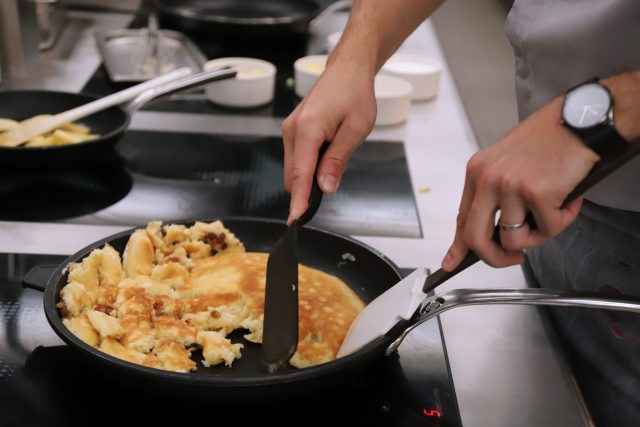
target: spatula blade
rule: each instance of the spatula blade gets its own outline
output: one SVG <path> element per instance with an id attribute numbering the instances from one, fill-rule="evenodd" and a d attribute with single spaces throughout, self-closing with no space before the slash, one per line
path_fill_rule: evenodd
<path id="1" fill-rule="evenodd" d="M 378 338 L 383 336 L 400 321 L 410 319 L 426 296 L 422 290 L 429 271 L 425 268 L 418 268 L 384 293 L 368 304 L 352 324 L 337 354 L 337 358 L 349 355 Z"/>
<path id="2" fill-rule="evenodd" d="M 275 372 L 288 362 L 297 349 L 298 339 L 298 270 L 297 245 L 299 226 L 298 221 L 293 221 L 286 231 L 273 247 L 268 258 L 266 279 L 263 338 L 261 352 L 261 358 L 263 366 L 268 372 Z"/>

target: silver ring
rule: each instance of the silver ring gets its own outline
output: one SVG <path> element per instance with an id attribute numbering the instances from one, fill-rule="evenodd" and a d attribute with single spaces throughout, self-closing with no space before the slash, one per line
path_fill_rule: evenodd
<path id="1" fill-rule="evenodd" d="M 502 231 L 514 231 L 519 229 L 528 224 L 525 222 L 513 224 L 503 223 L 499 221 L 498 225 Z"/>

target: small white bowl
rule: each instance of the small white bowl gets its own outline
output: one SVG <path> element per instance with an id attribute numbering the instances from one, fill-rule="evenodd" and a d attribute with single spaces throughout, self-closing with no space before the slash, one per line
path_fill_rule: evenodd
<path id="1" fill-rule="evenodd" d="M 254 58 L 232 57 L 213 59 L 204 64 L 204 70 L 235 64 L 238 68 L 238 73 L 235 79 L 228 79 L 208 84 L 205 91 L 208 100 L 216 104 L 237 108 L 248 108 L 262 106 L 271 102 L 274 98 L 276 67 L 269 62 Z"/>
<path id="2" fill-rule="evenodd" d="M 401 78 L 409 82 L 414 87 L 412 99 L 415 101 L 424 101 L 432 99 L 437 96 L 442 65 L 439 61 L 423 55 L 398 53 L 392 56 L 383 66 L 380 73 L 386 75 Z"/>
<path id="3" fill-rule="evenodd" d="M 335 48 L 339 41 L 342 35 L 342 32 L 335 32 L 330 34 L 327 37 L 325 46 L 327 51 L 330 52 Z"/>
<path id="4" fill-rule="evenodd" d="M 295 88 L 295 93 L 301 98 L 305 97 L 319 78 L 325 68 L 327 59 L 327 55 L 313 55 L 309 56 L 303 57 L 295 61 L 294 66 Z"/>
<path id="5" fill-rule="evenodd" d="M 411 84 L 402 79 L 390 76 L 382 75 L 375 76 L 374 88 L 377 107 L 377 115 L 375 125 L 393 125 L 405 122 L 409 114 L 413 89 Z"/>

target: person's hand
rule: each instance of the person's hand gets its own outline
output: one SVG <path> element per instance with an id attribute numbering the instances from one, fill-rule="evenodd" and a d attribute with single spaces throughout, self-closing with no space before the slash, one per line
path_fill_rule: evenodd
<path id="1" fill-rule="evenodd" d="M 562 98 L 557 98 L 536 112 L 512 129 L 497 142 L 475 154 L 468 162 L 465 183 L 458 216 L 454 241 L 442 262 L 442 267 L 447 271 L 453 270 L 471 249 L 483 260 L 493 267 L 502 267 L 522 263 L 524 259 L 523 250 L 538 246 L 563 231 L 578 215 L 582 202 L 582 198 L 577 199 L 564 209 L 560 208 L 565 198 L 589 172 L 599 157 L 559 122 Z M 532 213 L 538 228 L 533 230 L 527 225 L 510 230 L 500 229 L 500 246 L 492 240 L 495 223 L 495 214 L 500 210 L 499 223 L 516 225 L 523 223 L 528 210 Z"/>
<path id="2" fill-rule="evenodd" d="M 326 141 L 331 142 L 318 166 L 318 184 L 324 193 L 332 194 L 337 190 L 344 170 L 352 153 L 364 140 L 374 125 L 376 113 L 376 105 L 373 85 L 374 77 L 373 72 L 368 72 L 356 63 L 345 61 L 336 61 L 328 64 L 320 79 L 306 97 L 283 123 L 282 128 L 284 143 L 284 186 L 291 194 L 289 222 L 303 214 L 306 210 L 320 146 Z"/>

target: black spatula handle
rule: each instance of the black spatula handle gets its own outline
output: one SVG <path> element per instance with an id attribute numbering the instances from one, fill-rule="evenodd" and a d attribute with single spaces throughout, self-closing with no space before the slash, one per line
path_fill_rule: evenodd
<path id="1" fill-rule="evenodd" d="M 575 188 L 566 198 L 560 208 L 564 208 L 576 199 L 582 195 L 589 189 L 637 155 L 640 151 L 640 140 L 637 140 L 615 151 L 608 153 L 608 156 L 597 162 L 589 173 Z M 438 286 L 480 260 L 480 259 L 473 251 L 469 251 L 458 266 L 454 270 L 450 272 L 440 269 L 428 276 L 423 287 L 423 292 L 428 293 Z M 531 212 L 528 212 L 525 219 L 532 229 L 537 228 L 535 221 Z M 500 245 L 499 228 L 497 225 L 493 234 L 493 240 Z"/>
<path id="2" fill-rule="evenodd" d="M 318 157 L 313 179 L 307 210 L 298 218 L 298 222 L 303 225 L 310 221 L 314 216 L 319 208 L 323 195 L 323 193 L 319 186 L 317 174 L 320 161 L 329 145 L 329 142 L 324 142 L 318 152 Z"/>

